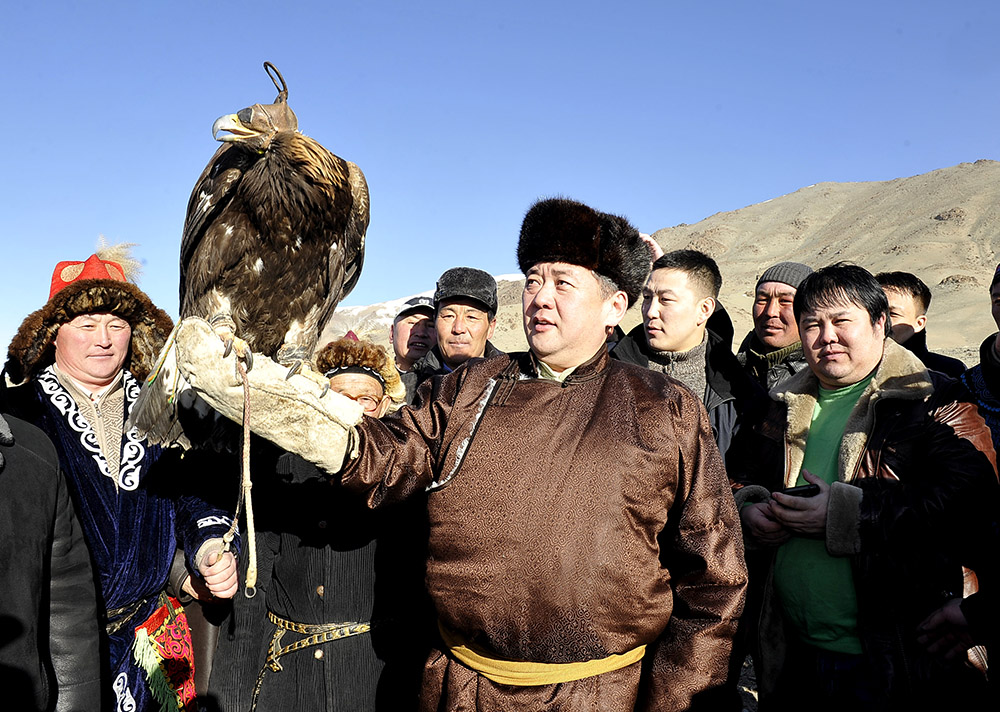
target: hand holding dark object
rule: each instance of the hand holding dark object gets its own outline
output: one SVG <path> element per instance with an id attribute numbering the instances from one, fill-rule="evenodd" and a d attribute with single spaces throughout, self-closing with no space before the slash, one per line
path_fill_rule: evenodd
<path id="1" fill-rule="evenodd" d="M 925 619 L 918 627 L 917 642 L 924 646 L 929 653 L 942 657 L 946 660 L 953 660 L 964 656 L 967 650 L 975 645 L 968 622 L 961 608 L 962 598 L 953 598 Z"/>
<path id="2" fill-rule="evenodd" d="M 742 522 L 754 538 L 763 543 L 771 545 L 778 545 L 784 543 L 792 534 L 779 522 L 775 518 L 768 503 L 755 503 L 743 507 L 740 512 Z"/>
<path id="3" fill-rule="evenodd" d="M 819 493 L 811 497 L 800 497 L 776 492 L 772 494 L 771 510 L 776 521 L 793 533 L 807 535 L 820 535 L 825 534 L 830 485 L 810 472 L 803 470 L 802 475 L 806 481 L 819 487 Z"/>
<path id="4" fill-rule="evenodd" d="M 821 490 L 819 486 L 815 484 L 807 484 L 788 488 L 781 490 L 780 493 L 787 496 L 808 497 L 812 497 L 818 495 Z"/>

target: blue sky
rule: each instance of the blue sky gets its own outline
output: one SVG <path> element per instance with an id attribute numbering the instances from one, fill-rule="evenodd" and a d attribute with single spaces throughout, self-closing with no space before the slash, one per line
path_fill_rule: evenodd
<path id="1" fill-rule="evenodd" d="M 363 168 L 373 203 L 364 273 L 345 304 L 367 304 L 430 289 L 442 270 L 468 264 L 499 274 L 514 272 L 516 236 L 523 213 L 536 198 L 565 195 L 629 217 L 645 233 L 742 207 L 822 181 L 887 180 L 1000 154 L 998 62 L 995 53 L 1000 7 L 996 2 L 631 2 L 445 2 L 368 2 L 238 3 L 6 3 L 0 32 L 4 95 L 0 124 L 5 146 L 0 182 L 0 238 L 5 258 L 0 339 L 6 345 L 24 316 L 44 304 L 54 263 L 90 256 L 100 233 L 113 242 L 134 241 L 146 270 L 139 284 L 159 305 L 176 317 L 179 244 L 188 195 L 217 145 L 210 133 L 215 118 L 276 96 L 261 66 L 268 59 L 282 70 L 302 131 Z"/>

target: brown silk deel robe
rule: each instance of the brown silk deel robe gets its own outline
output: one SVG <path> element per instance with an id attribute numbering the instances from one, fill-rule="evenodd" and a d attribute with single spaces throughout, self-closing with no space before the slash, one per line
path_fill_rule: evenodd
<path id="1" fill-rule="evenodd" d="M 648 645 L 644 660 L 623 669 L 568 683 L 517 688 L 495 683 L 441 652 L 432 654 L 425 668 L 422 701 L 424 710 L 684 710 L 726 677 L 731 641 L 743 603 L 746 578 L 739 522 L 726 476 L 700 399 L 665 376 L 609 359 L 604 349 L 561 383 L 537 378 L 528 354 L 510 354 L 472 362 L 452 374 L 423 384 L 419 407 L 382 420 L 367 419 L 360 427 L 361 453 L 341 474 L 346 487 L 363 492 L 373 507 L 428 487 L 429 545 L 427 584 L 442 623 L 501 658 L 549 663 L 585 661 Z"/>

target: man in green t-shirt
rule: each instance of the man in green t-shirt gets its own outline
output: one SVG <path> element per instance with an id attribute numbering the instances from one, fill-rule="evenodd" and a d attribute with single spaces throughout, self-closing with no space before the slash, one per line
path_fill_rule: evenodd
<path id="1" fill-rule="evenodd" d="M 808 367 L 774 390 L 768 417 L 740 436 L 731 453 L 731 473 L 748 547 L 773 551 L 771 570 L 764 586 L 757 661 L 761 710 L 823 710 L 948 709 L 984 703 L 985 681 L 965 666 L 944 667 L 930 658 L 916 642 L 918 624 L 950 596 L 962 594 L 964 565 L 994 586 L 1000 494 L 989 430 L 957 381 L 926 369 L 916 357 L 887 338 L 891 326 L 885 294 L 873 276 L 863 268 L 842 263 L 824 268 L 804 279 L 795 296 L 794 310 Z M 812 492 L 785 495 L 782 489 L 811 484 Z"/>

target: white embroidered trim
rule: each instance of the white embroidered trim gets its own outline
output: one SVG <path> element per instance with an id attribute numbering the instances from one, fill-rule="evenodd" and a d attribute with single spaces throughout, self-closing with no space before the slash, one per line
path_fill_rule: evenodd
<path id="1" fill-rule="evenodd" d="M 196 523 L 197 528 L 203 528 L 215 525 L 220 525 L 228 527 L 232 525 L 232 521 L 229 517 L 212 515 L 213 516 L 208 516 L 198 519 Z"/>
<path id="2" fill-rule="evenodd" d="M 113 683 L 113 689 L 116 695 L 117 701 L 117 712 L 134 712 L 136 709 L 136 704 L 132 695 L 128 687 L 128 678 L 126 673 L 122 671 L 115 679 Z"/>
<path id="3" fill-rule="evenodd" d="M 48 397 L 57 410 L 66 417 L 68 423 L 73 430 L 80 434 L 80 441 L 85 450 L 91 454 L 103 476 L 114 478 L 102 453 L 93 427 L 80 411 L 73 398 L 58 380 L 51 365 L 38 374 L 37 378 L 42 390 Z M 138 485 L 142 461 L 145 455 L 145 446 L 136 429 L 133 428 L 123 435 L 123 440 L 118 485 L 122 490 L 134 491 Z M 126 371 L 123 375 L 123 387 L 125 391 L 124 417 L 127 421 L 132 405 L 138 396 L 140 389 L 139 383 Z"/>
<path id="4" fill-rule="evenodd" d="M 432 492 L 447 485 L 459 470 L 478 426 L 479 422 L 482 418 L 486 407 L 497 385 L 496 378 L 489 381 L 468 429 L 468 435 L 461 441 L 456 449 L 456 454 L 453 466 L 445 478 L 439 481 L 433 482 L 425 488 L 426 493 Z"/>

